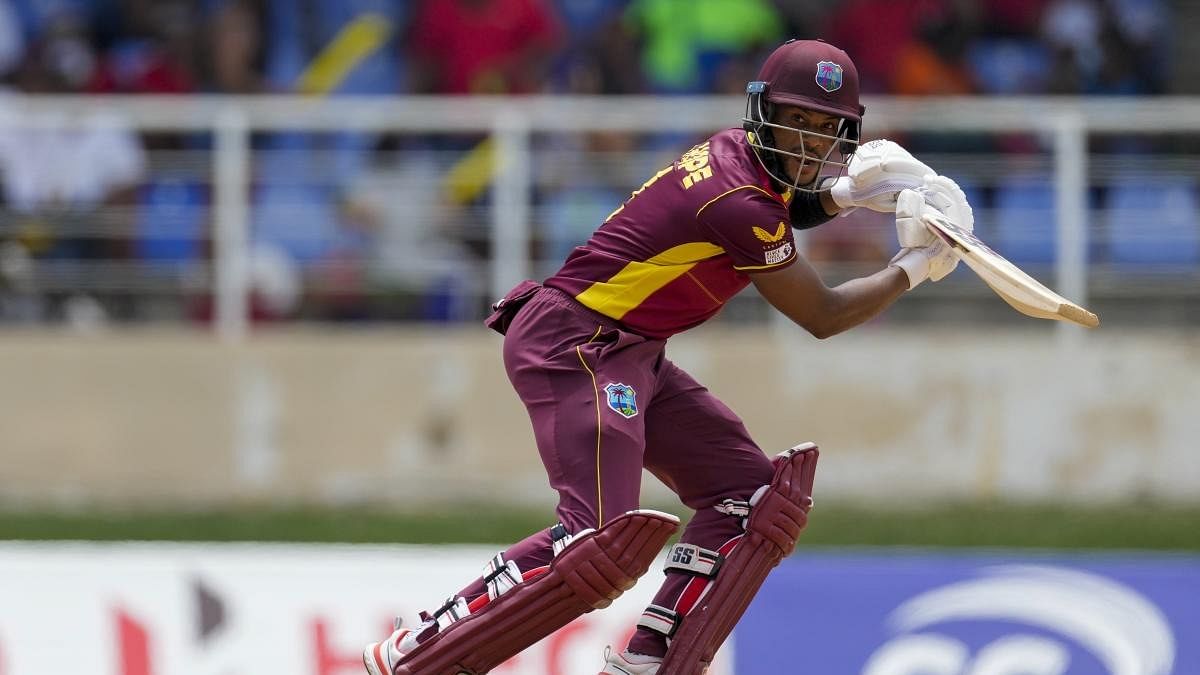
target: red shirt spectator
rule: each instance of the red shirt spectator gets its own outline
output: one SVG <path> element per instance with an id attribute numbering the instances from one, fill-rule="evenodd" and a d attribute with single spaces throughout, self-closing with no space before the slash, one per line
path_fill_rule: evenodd
<path id="1" fill-rule="evenodd" d="M 984 9 L 984 17 L 991 32 L 995 34 L 1026 35 L 1034 35 L 1037 31 L 1049 0 L 987 0 L 983 3 Z"/>
<path id="2" fill-rule="evenodd" d="M 860 87 L 864 92 L 888 93 L 894 74 L 895 63 L 902 50 L 914 39 L 917 27 L 928 12 L 939 10 L 943 4 L 940 0 L 857 0 L 839 10 L 830 23 L 828 40 L 843 47 L 853 58 L 860 76 Z"/>
<path id="3" fill-rule="evenodd" d="M 433 93 L 528 93 L 538 90 L 544 80 L 544 73 L 560 43 L 561 27 L 551 7 L 543 0 L 426 0 L 413 20 L 409 41 L 416 70 L 418 91 Z"/>
<path id="4" fill-rule="evenodd" d="M 186 66 L 171 58 L 169 54 L 146 45 L 144 49 L 126 49 L 121 53 L 107 55 L 99 65 L 88 87 L 88 91 L 94 93 L 177 94 L 190 93 L 196 91 L 196 84 L 192 71 Z"/>

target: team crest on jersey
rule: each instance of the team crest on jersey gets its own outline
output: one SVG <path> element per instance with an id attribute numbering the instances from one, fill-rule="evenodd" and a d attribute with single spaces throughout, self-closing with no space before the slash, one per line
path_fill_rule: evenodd
<path id="1" fill-rule="evenodd" d="M 793 254 L 793 245 L 789 242 L 785 242 L 782 246 L 765 251 L 765 261 L 767 265 L 777 264 L 785 261 Z"/>
<path id="2" fill-rule="evenodd" d="M 836 63 L 828 61 L 820 61 L 817 65 L 815 80 L 820 87 L 827 92 L 831 93 L 840 89 L 843 83 L 843 67 Z"/>
<path id="3" fill-rule="evenodd" d="M 604 387 L 607 397 L 607 404 L 609 408 L 626 418 L 632 418 L 638 414 L 636 398 L 636 393 L 633 387 L 620 383 L 611 383 Z"/>

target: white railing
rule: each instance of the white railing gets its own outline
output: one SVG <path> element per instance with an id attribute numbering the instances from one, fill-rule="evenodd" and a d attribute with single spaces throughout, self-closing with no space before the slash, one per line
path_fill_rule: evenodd
<path id="1" fill-rule="evenodd" d="M 534 133 L 599 130 L 704 132 L 739 124 L 744 103 L 740 97 L 602 97 L 444 98 L 434 97 L 317 99 L 285 96 L 255 97 L 18 97 L 7 99 L 0 127 L 33 128 L 64 111 L 81 116 L 99 113 L 120 119 L 142 132 L 198 131 L 211 133 L 215 140 L 214 185 L 216 330 L 225 340 L 239 340 L 247 331 L 250 134 L 257 131 L 481 132 L 494 135 L 497 169 L 490 215 L 492 251 L 489 290 L 496 297 L 530 273 L 529 245 L 533 181 L 531 143 Z M 868 98 L 865 125 L 867 136 L 890 132 L 1030 132 L 1051 135 L 1058 217 L 1056 283 L 1065 296 L 1087 303 L 1087 135 L 1125 132 L 1138 135 L 1200 132 L 1200 98 L 1111 99 L 1043 98 Z"/>

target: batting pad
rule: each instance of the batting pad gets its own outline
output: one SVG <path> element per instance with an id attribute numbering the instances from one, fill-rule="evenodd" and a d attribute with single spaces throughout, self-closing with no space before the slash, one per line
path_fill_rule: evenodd
<path id="1" fill-rule="evenodd" d="M 518 585 L 473 613 L 451 624 L 413 650 L 396 668 L 393 675 L 478 675 L 485 673 L 583 614 L 608 605 L 636 582 L 647 570 L 667 541 L 678 530 L 679 520 L 670 514 L 647 510 L 626 512 L 594 532 L 576 539 L 552 561 L 548 572 Z"/>
<path id="2" fill-rule="evenodd" d="M 815 444 L 805 443 L 783 453 L 775 459 L 776 469 L 772 482 L 753 506 L 743 539 L 730 554 L 704 597 L 681 621 L 658 672 L 673 675 L 700 675 L 710 664 L 717 650 L 729 635 L 771 570 L 794 549 L 796 540 L 806 525 L 819 451 Z"/>

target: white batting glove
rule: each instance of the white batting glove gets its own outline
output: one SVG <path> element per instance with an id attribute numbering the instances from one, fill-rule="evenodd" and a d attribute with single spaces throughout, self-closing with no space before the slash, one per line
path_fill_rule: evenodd
<path id="1" fill-rule="evenodd" d="M 902 190 L 898 197 L 896 214 L 898 235 L 902 249 L 888 264 L 901 268 L 908 278 L 910 290 L 928 278 L 936 282 L 948 275 L 958 265 L 959 257 L 948 244 L 928 230 L 919 219 L 922 213 L 937 212 L 934 208 L 925 202 L 925 193 L 917 190 Z"/>
<path id="2" fill-rule="evenodd" d="M 895 213 L 898 241 L 901 248 L 918 248 L 931 245 L 937 238 L 920 220 L 920 216 L 928 206 L 926 202 L 926 196 L 918 189 L 903 189 L 898 195 Z"/>
<path id="3" fill-rule="evenodd" d="M 889 266 L 898 267 L 904 271 L 908 279 L 910 291 L 926 279 L 936 282 L 948 275 L 958 265 L 959 257 L 949 245 L 939 239 L 930 245 L 918 248 L 904 248 L 889 262 Z"/>
<path id="4" fill-rule="evenodd" d="M 937 175 L 931 168 L 911 155 L 908 151 L 894 142 L 886 139 L 878 139 L 860 145 L 849 161 L 847 175 L 837 178 L 830 187 L 830 194 L 834 202 L 843 210 L 862 207 L 881 212 L 894 212 L 897 196 L 900 191 L 924 186 L 925 177 Z"/>
<path id="5" fill-rule="evenodd" d="M 926 204 L 931 206 L 960 228 L 972 233 L 974 221 L 973 211 L 965 195 L 959 186 L 950 178 L 938 175 L 926 178 L 922 187 L 917 189 L 924 197 Z"/>
<path id="6" fill-rule="evenodd" d="M 973 231 L 973 212 L 963 192 L 953 180 L 944 176 L 929 176 L 924 181 L 923 186 L 910 190 L 903 190 L 897 198 L 896 223 L 899 245 L 903 248 L 919 247 L 929 245 L 935 237 L 921 222 L 918 216 L 922 213 L 922 201 L 927 209 L 932 208 L 965 231 Z"/>

